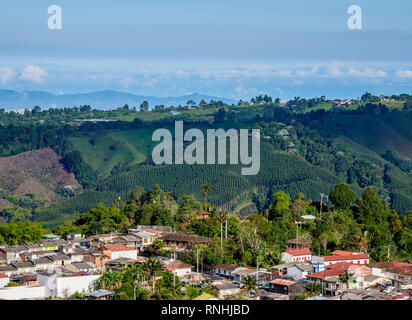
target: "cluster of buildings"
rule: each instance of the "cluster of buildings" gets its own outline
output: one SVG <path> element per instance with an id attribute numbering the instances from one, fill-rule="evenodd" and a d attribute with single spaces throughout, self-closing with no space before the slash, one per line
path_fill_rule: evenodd
<path id="1" fill-rule="evenodd" d="M 288 240 L 288 248 L 282 255 L 282 263 L 267 269 L 254 269 L 233 265 L 218 264 L 213 269 L 213 274 L 226 279 L 226 287 L 231 283 L 233 287 L 238 286 L 240 291 L 242 277 L 249 275 L 257 278 L 259 288 L 255 295 L 255 299 L 270 300 L 293 300 L 300 296 L 304 296 L 309 283 L 314 287 L 318 287 L 320 291 L 305 299 L 313 300 L 334 300 L 339 299 L 348 300 L 409 300 L 412 295 L 412 264 L 400 262 L 371 263 L 369 256 L 361 252 L 353 252 L 337 250 L 326 256 L 315 256 L 309 249 L 310 241 L 299 239 Z M 340 276 L 347 271 L 351 276 L 347 283 L 341 281 Z M 237 291 L 233 289 L 230 295 Z"/>
<path id="2" fill-rule="evenodd" d="M 162 226 L 140 226 L 129 230 L 127 235 L 116 233 L 102 234 L 86 237 L 80 234 L 69 235 L 64 239 L 54 235 L 44 235 L 38 243 L 30 242 L 17 245 L 10 245 L 0 246 L 0 299 L 10 300 L 27 299 L 42 299 L 62 297 L 69 297 L 76 292 L 84 294 L 91 299 L 104 299 L 114 293 L 98 291 L 94 292 L 94 284 L 104 271 L 110 269 L 119 270 L 129 263 L 142 263 L 146 261 L 145 250 L 160 238 L 166 245 L 166 249 L 177 251 L 183 250 L 193 243 L 199 244 L 208 242 L 210 240 L 200 237 L 172 231 L 172 227 Z M 195 280 L 198 275 L 191 270 L 195 267 L 173 259 L 159 257 L 164 264 L 166 269 L 187 280 Z"/>
<path id="3" fill-rule="evenodd" d="M 282 255 L 281 264 L 267 268 L 250 268 L 234 264 L 218 264 L 208 271 L 203 271 L 203 264 L 198 261 L 195 266 L 176 259 L 176 252 L 186 250 L 188 246 L 205 244 L 211 240 L 194 235 L 173 231 L 169 226 L 137 226 L 137 229 L 130 229 L 127 235 L 117 233 L 103 234 L 87 237 L 77 234 L 69 235 L 64 239 L 51 235 L 44 236 L 39 242 L 8 246 L 0 246 L 0 300 L 67 298 L 77 292 L 85 295 L 87 299 L 107 299 L 115 293 L 107 290 L 96 290 L 94 284 L 105 270 L 120 270 L 130 263 L 144 263 L 147 258 L 147 250 L 157 239 L 161 239 L 173 258 L 165 257 L 157 257 L 163 264 L 165 269 L 177 276 L 180 281 L 199 286 L 216 289 L 217 297 L 206 294 L 199 296 L 196 300 L 213 300 L 234 297 L 242 292 L 244 278 L 255 277 L 259 288 L 248 298 L 258 300 L 292 300 L 305 296 L 309 284 L 319 289 L 308 297 L 307 293 L 305 299 L 401 300 L 409 300 L 412 293 L 412 264 L 401 262 L 391 262 L 371 263 L 369 256 L 364 253 L 337 250 L 326 256 L 316 256 L 309 249 L 311 242 L 303 239 L 292 239 L 287 242 L 288 248 Z M 350 279 L 343 283 L 340 276 L 347 271 L 351 275 Z"/>

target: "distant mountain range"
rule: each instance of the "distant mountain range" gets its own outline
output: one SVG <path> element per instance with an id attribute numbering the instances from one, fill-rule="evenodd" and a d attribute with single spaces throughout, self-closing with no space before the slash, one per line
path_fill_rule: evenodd
<path id="1" fill-rule="evenodd" d="M 143 101 L 148 101 L 151 108 L 158 105 L 172 106 L 185 105 L 187 101 L 192 100 L 198 103 L 203 99 L 208 102 L 211 100 L 222 101 L 229 104 L 236 103 L 232 99 L 203 95 L 195 93 L 195 94 L 173 97 L 161 97 L 136 95 L 124 92 L 114 91 L 110 90 L 85 93 L 61 94 L 60 95 L 42 91 L 26 91 L 20 92 L 12 90 L 0 90 L 0 107 L 8 110 L 12 110 L 28 108 L 30 109 L 35 106 L 39 106 L 43 109 L 53 107 L 70 107 L 84 105 L 89 105 L 97 109 L 111 109 L 123 106 L 127 104 L 131 107 L 139 107 Z"/>

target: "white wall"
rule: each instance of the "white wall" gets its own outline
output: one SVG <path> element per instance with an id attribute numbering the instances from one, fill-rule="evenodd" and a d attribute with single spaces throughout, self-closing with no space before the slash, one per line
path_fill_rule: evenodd
<path id="1" fill-rule="evenodd" d="M 113 260 L 119 258 L 128 258 L 132 259 L 137 260 L 137 254 L 138 256 L 137 250 L 128 250 L 126 251 L 120 251 L 112 252 L 111 255 L 111 259 Z"/>
<path id="2" fill-rule="evenodd" d="M 44 286 L 20 286 L 18 287 L 12 287 L 0 289 L 0 299 L 10 300 L 33 299 L 42 299 L 46 298 L 45 291 L 46 291 Z"/>
<path id="3" fill-rule="evenodd" d="M 287 268 L 287 275 L 297 280 L 299 280 L 306 277 L 307 276 L 307 272 L 305 272 L 295 266 L 294 266 Z"/>
<path id="4" fill-rule="evenodd" d="M 83 291 L 87 293 L 91 290 L 89 290 L 90 285 L 92 285 L 94 281 L 98 279 L 101 275 L 96 275 L 73 277 L 58 277 L 52 276 L 38 275 L 38 284 L 46 287 L 45 293 L 46 297 L 64 297 L 65 295 L 69 296 L 76 292 L 76 291 L 80 293 Z"/>
<path id="5" fill-rule="evenodd" d="M 4 288 L 3 287 L 7 286 L 7 285 L 9 282 L 9 278 L 0 278 L 0 288 Z"/>
<path id="6" fill-rule="evenodd" d="M 188 274 L 191 273 L 191 268 L 186 268 L 182 269 L 177 269 L 173 272 L 179 277 L 183 277 Z"/>

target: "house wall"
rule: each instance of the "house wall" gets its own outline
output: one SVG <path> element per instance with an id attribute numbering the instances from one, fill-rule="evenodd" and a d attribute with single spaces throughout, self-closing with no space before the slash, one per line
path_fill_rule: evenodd
<path id="1" fill-rule="evenodd" d="M 302 270 L 295 266 L 294 266 L 287 268 L 287 275 L 297 280 L 299 280 L 305 278 L 307 276 L 307 272 L 302 271 Z"/>
<path id="2" fill-rule="evenodd" d="M 18 287 L 14 287 L 4 288 L 0 289 L 0 299 L 10 300 L 33 299 L 43 299 L 47 297 L 45 293 L 45 287 L 43 286 L 36 286 L 32 287 L 28 286 L 20 286 Z"/>
<path id="3" fill-rule="evenodd" d="M 294 256 L 286 252 L 282 253 L 282 261 L 286 263 L 289 262 L 298 262 L 311 261 L 312 257 L 312 255 L 308 254 L 309 255 L 304 255 Z"/>
<path id="4" fill-rule="evenodd" d="M 0 278 L 0 288 L 2 288 L 6 286 L 7 286 L 8 282 L 9 284 L 10 279 L 8 278 Z"/>
<path id="5" fill-rule="evenodd" d="M 372 267 L 372 275 L 378 276 L 385 277 L 385 273 L 383 269 Z"/>
<path id="6" fill-rule="evenodd" d="M 45 293 L 46 297 L 63 297 L 66 295 L 71 296 L 75 291 L 80 292 L 85 291 L 86 293 L 90 291 L 89 288 L 101 275 L 96 275 L 73 277 L 59 277 L 42 275 L 38 275 L 38 284 L 45 286 Z"/>
<path id="7" fill-rule="evenodd" d="M 365 264 L 369 264 L 369 259 L 349 259 L 347 260 L 341 260 L 329 261 L 325 261 L 325 265 L 330 265 L 338 263 L 345 262 L 349 263 L 362 265 Z"/>
<path id="8" fill-rule="evenodd" d="M 191 269 L 189 268 L 183 268 L 181 269 L 177 269 L 173 272 L 179 277 L 184 277 L 186 275 L 191 273 Z"/>
<path id="9" fill-rule="evenodd" d="M 137 250 L 129 250 L 125 251 L 121 251 L 111 252 L 111 259 L 113 260 L 119 258 L 128 258 L 132 259 L 137 260 L 137 254 L 138 256 Z"/>

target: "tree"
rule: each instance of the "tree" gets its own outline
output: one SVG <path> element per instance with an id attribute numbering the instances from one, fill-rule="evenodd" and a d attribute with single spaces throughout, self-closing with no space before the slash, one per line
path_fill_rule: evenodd
<path id="1" fill-rule="evenodd" d="M 354 274 L 355 273 L 351 273 L 347 270 L 339 276 L 339 280 L 341 283 L 346 285 L 346 293 L 350 292 L 349 291 L 349 286 L 350 280 Z M 342 294 L 342 296 L 341 299 L 343 296 Z"/>
<path id="2" fill-rule="evenodd" d="M 306 203 L 304 199 L 304 195 L 301 193 L 299 193 L 295 198 L 291 206 L 292 211 L 296 218 L 304 209 L 305 209 L 308 204 L 309 203 Z"/>
<path id="3" fill-rule="evenodd" d="M 320 283 L 315 281 L 310 281 L 306 284 L 305 289 L 305 290 L 309 296 L 313 296 L 321 293 L 322 292 L 322 288 Z"/>
<path id="4" fill-rule="evenodd" d="M 226 211 L 222 210 L 217 210 L 215 214 L 216 219 L 219 221 L 220 225 L 220 235 L 221 249 L 222 254 L 223 252 L 223 224 L 228 221 L 227 220 L 228 213 Z"/>
<path id="5" fill-rule="evenodd" d="M 142 111 L 147 112 L 149 109 L 149 103 L 146 101 L 144 101 L 140 106 L 140 111 Z"/>
<path id="6" fill-rule="evenodd" d="M 201 190 L 203 193 L 205 202 L 207 202 L 208 195 L 209 193 L 212 189 L 212 187 L 208 184 L 202 184 L 201 186 Z"/>
<path id="7" fill-rule="evenodd" d="M 243 289 L 249 296 L 252 290 L 257 291 L 257 288 L 258 284 L 256 278 L 257 277 L 251 276 L 246 276 L 242 281 L 242 282 L 244 285 Z"/>
<path id="8" fill-rule="evenodd" d="M 187 105 L 190 107 L 192 107 L 196 105 L 196 102 L 192 100 L 188 100 L 190 101 L 187 101 Z"/>
<path id="9" fill-rule="evenodd" d="M 153 288 L 153 294 L 155 290 L 156 280 L 156 274 L 164 269 L 164 267 L 162 263 L 158 260 L 154 258 L 150 257 L 147 261 L 143 263 L 143 270 L 145 270 L 148 274 L 150 279 L 151 278 L 152 278 Z"/>
<path id="10" fill-rule="evenodd" d="M 342 209 L 343 210 L 347 209 L 353 205 L 355 201 L 355 194 L 350 188 L 347 184 L 339 184 L 335 186 L 335 187 L 331 192 L 329 196 L 329 198 L 334 206 L 338 209 Z"/>
<path id="11" fill-rule="evenodd" d="M 290 201 L 290 196 L 284 192 L 283 191 L 279 191 L 272 195 L 272 202 L 269 208 L 269 219 L 273 219 L 277 217 L 281 217 L 288 209 L 289 211 Z"/>

